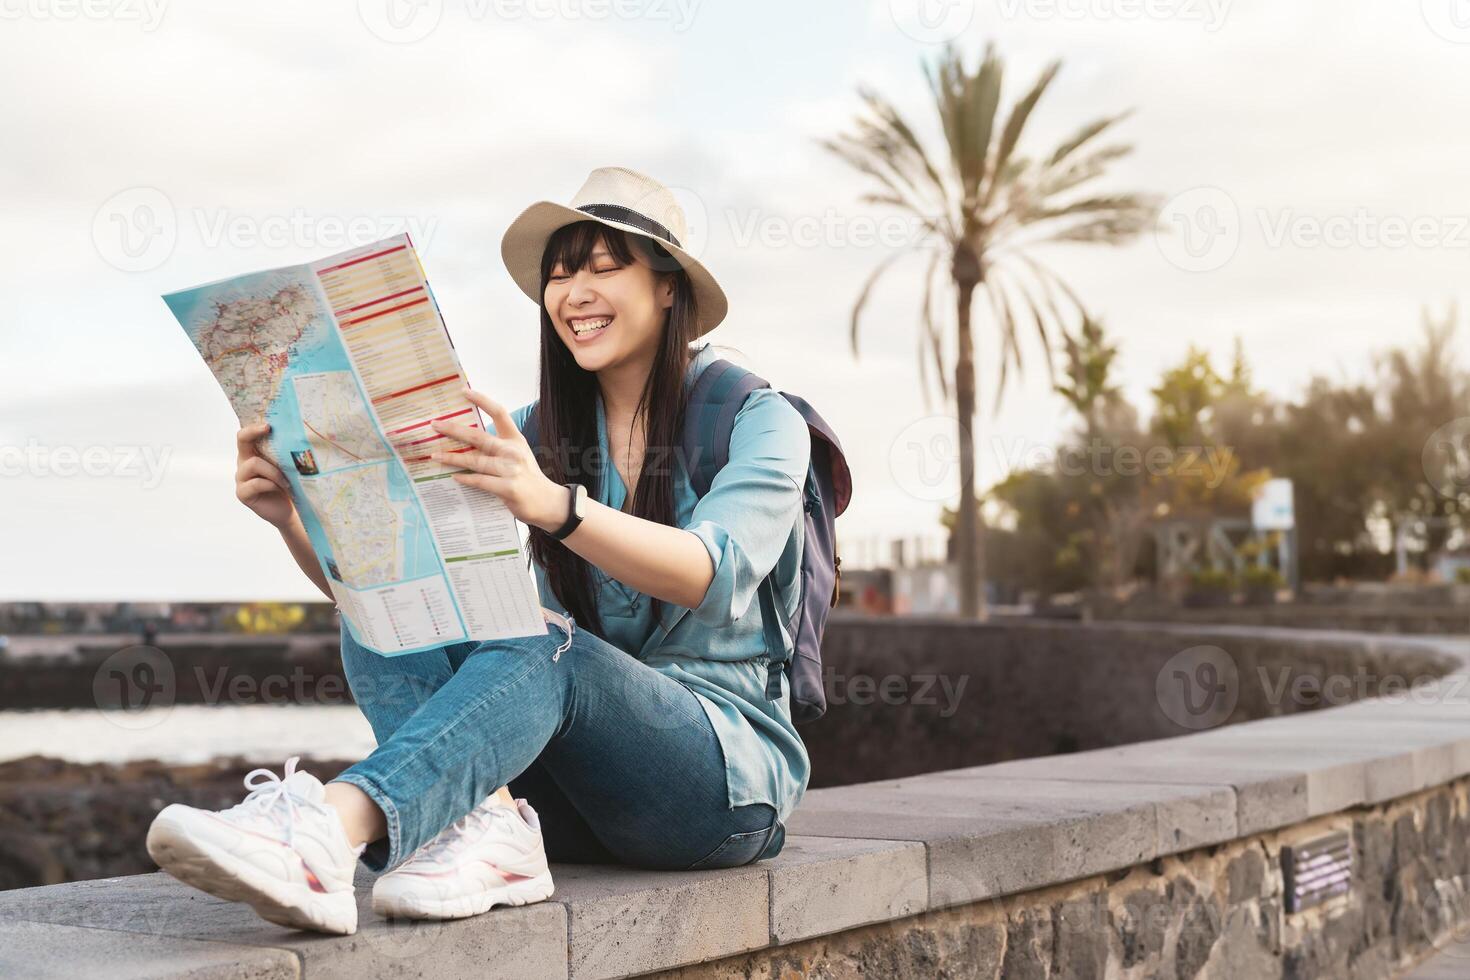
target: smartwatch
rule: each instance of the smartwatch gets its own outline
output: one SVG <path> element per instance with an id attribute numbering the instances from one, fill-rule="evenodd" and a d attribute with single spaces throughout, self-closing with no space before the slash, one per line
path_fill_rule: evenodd
<path id="1" fill-rule="evenodd" d="M 587 492 L 584 485 L 575 482 L 565 484 L 569 492 L 569 509 L 568 516 L 564 524 L 554 531 L 550 532 L 552 538 L 559 541 L 567 537 L 582 521 L 585 515 L 585 502 L 587 498 Z"/>

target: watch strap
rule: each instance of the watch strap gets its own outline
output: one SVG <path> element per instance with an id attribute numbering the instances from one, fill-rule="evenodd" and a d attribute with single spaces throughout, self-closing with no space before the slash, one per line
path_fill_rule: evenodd
<path id="1" fill-rule="evenodd" d="M 576 497 L 580 485 L 574 482 L 563 485 L 569 490 L 568 505 L 568 514 L 566 520 L 561 526 L 551 533 L 552 538 L 559 541 L 568 536 L 581 522 L 581 517 L 577 514 Z"/>

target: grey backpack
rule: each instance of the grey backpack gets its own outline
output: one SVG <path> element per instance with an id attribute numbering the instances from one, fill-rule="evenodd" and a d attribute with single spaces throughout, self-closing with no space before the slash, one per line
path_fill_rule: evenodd
<path id="1" fill-rule="evenodd" d="M 835 520 L 848 506 L 852 490 L 851 474 L 833 428 L 803 399 L 784 390 L 780 394 L 804 416 L 811 436 L 811 458 L 804 489 L 805 536 L 799 579 L 800 590 L 795 619 L 788 619 L 784 605 L 777 601 L 773 572 L 762 581 L 759 594 L 767 650 L 772 653 L 765 694 L 770 701 L 780 697 L 779 672 L 784 668 L 790 681 L 792 719 L 797 722 L 811 722 L 824 715 L 827 706 L 820 650 L 821 640 L 830 610 L 837 604 L 840 587 L 840 558 L 836 547 Z M 736 414 L 752 390 L 770 387 L 767 381 L 726 359 L 714 360 L 700 373 L 688 396 L 683 442 L 684 460 L 693 467 L 689 474 L 692 489 L 701 497 L 708 493 L 716 474 L 728 462 L 730 438 Z M 786 658 L 782 632 L 794 639 L 792 656 Z"/>

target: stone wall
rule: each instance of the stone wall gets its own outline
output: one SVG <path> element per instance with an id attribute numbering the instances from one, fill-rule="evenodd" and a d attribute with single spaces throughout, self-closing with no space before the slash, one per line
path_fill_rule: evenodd
<path id="1" fill-rule="evenodd" d="M 798 729 L 813 759 L 812 787 L 832 786 L 1173 737 L 1189 730 L 1172 718 L 1158 695 L 1159 677 L 1173 657 L 1210 647 L 1233 663 L 1239 678 L 1234 709 L 1218 723 L 1228 724 L 1313 710 L 1335 702 L 1332 696 L 1311 697 L 1312 685 L 1330 677 L 1352 680 L 1345 693 L 1350 700 L 1378 695 L 1384 682 L 1432 680 L 1459 664 L 1431 647 L 1410 642 L 1336 634 L 1323 637 L 1266 630 L 1008 621 L 979 625 L 939 619 L 834 617 L 822 647 L 830 705 L 827 717 Z M 1291 690 L 1308 691 L 1307 697 L 1281 696 Z"/>
<path id="2" fill-rule="evenodd" d="M 556 891 L 550 900 L 464 920 L 404 925 L 370 913 L 370 876 L 358 872 L 359 934 L 336 938 L 265 927 L 249 907 L 209 899 L 161 872 L 0 892 L 0 976 L 29 975 L 38 962 L 57 977 L 124 973 L 161 979 L 207 974 L 298 980 L 303 976 L 400 977 L 405 973 L 526 980 L 609 980 L 626 976 L 807 978 L 878 977 L 1083 978 L 1389 978 L 1419 959 L 1470 917 L 1470 669 L 1459 668 L 1400 697 L 1375 697 L 1340 707 L 1217 727 L 1224 716 L 1179 737 L 811 790 L 788 819 L 782 852 L 748 866 L 689 872 L 651 872 L 611 865 L 554 864 Z M 1054 641 L 1057 653 L 1010 659 L 1028 684 L 1043 684 L 1069 644 L 1096 640 L 1114 655 L 1078 669 L 1050 681 L 1075 702 L 1089 684 L 1131 691 L 1135 710 L 1148 672 L 1177 681 L 1174 658 L 1157 659 L 1191 634 L 1137 641 L 1119 628 L 1037 631 L 979 630 L 970 649 L 952 635 L 930 639 L 954 644 L 952 668 L 971 667 L 1010 636 L 1034 652 Z M 1321 648 L 1250 646 L 1241 635 L 1216 631 L 1208 639 L 1241 638 L 1208 667 L 1280 656 L 1297 670 L 1412 669 L 1395 654 L 1470 665 L 1463 643 L 1420 641 L 1344 649 L 1340 634 L 1320 636 Z M 1283 847 L 1301 845 L 1335 832 L 1354 850 L 1354 872 L 1345 894 L 1316 909 L 1288 914 L 1280 863 Z M 999 706 L 1022 695 L 1000 686 L 988 704 Z M 1171 703 L 1161 683 L 1152 701 L 1162 709 Z M 860 737 L 865 743 L 889 737 L 877 729 Z"/>
<path id="3" fill-rule="evenodd" d="M 1223 724 L 1294 713 L 1322 706 L 1311 699 L 1278 698 L 1274 691 L 1328 676 L 1361 678 L 1353 697 L 1377 694 L 1382 679 L 1439 676 L 1451 662 L 1428 647 L 1376 638 L 1298 636 L 1266 631 L 1010 622 L 975 625 L 937 619 L 870 617 L 836 614 L 824 642 L 830 708 L 826 718 L 799 729 L 813 759 L 812 789 L 1153 740 L 1186 733 L 1158 696 L 1158 680 L 1167 663 L 1184 652 L 1209 647 L 1230 658 L 1241 678 L 1236 705 Z M 142 872 L 152 867 L 141 847 L 142 829 L 162 799 L 220 807 L 238 798 L 240 776 L 255 765 L 277 765 L 269 760 L 222 760 L 209 767 L 71 766 L 55 760 L 32 759 L 0 764 L 0 889 Z M 152 672 L 174 703 L 248 703 L 289 698 L 302 703 L 350 702 L 334 637 L 297 638 L 291 642 L 237 641 L 225 645 L 166 643 Z M 94 706 L 117 686 L 104 682 L 114 651 L 85 649 L 75 662 L 0 662 L 0 705 Z M 108 811 L 119 822 L 110 836 L 93 823 Z"/>
<path id="4" fill-rule="evenodd" d="M 1099 607 L 1091 611 L 1095 619 L 1156 623 L 1217 624 L 1282 627 L 1300 629 L 1346 629 L 1377 634 L 1470 635 L 1470 609 L 1463 605 L 1339 606 L 1329 604 L 1290 603 L 1277 605 L 1236 605 L 1206 608 L 1187 608 L 1175 606 L 1111 609 Z"/>
<path id="5" fill-rule="evenodd" d="M 340 641 L 335 634 L 265 637 L 224 636 L 184 639 L 164 634 L 150 647 L 129 639 L 119 642 L 101 642 L 96 637 L 80 636 L 69 655 L 38 658 L 0 658 L 0 710 L 43 708 L 134 708 L 147 704 L 352 703 L 341 668 Z"/>
<path id="6" fill-rule="evenodd" d="M 1381 805 L 1357 808 L 1283 830 L 1158 859 L 1148 864 L 1041 890 L 923 913 L 741 956 L 654 974 L 661 980 L 785 980 L 799 977 L 1012 980 L 1144 980 L 1235 980 L 1262 977 L 1350 979 L 1387 978 L 1421 958 L 1470 918 L 1470 779 L 1463 779 Z M 1350 892 L 1327 903 L 1292 915 L 1284 911 L 1281 847 L 1337 830 L 1351 831 L 1355 872 Z"/>

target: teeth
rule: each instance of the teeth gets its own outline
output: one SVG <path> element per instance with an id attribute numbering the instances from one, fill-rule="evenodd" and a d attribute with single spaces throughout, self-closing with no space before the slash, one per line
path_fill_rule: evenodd
<path id="1" fill-rule="evenodd" d="M 575 333 L 582 334 L 607 326 L 611 322 L 611 318 L 600 318 L 598 319 L 591 319 L 574 322 L 572 326 Z"/>

